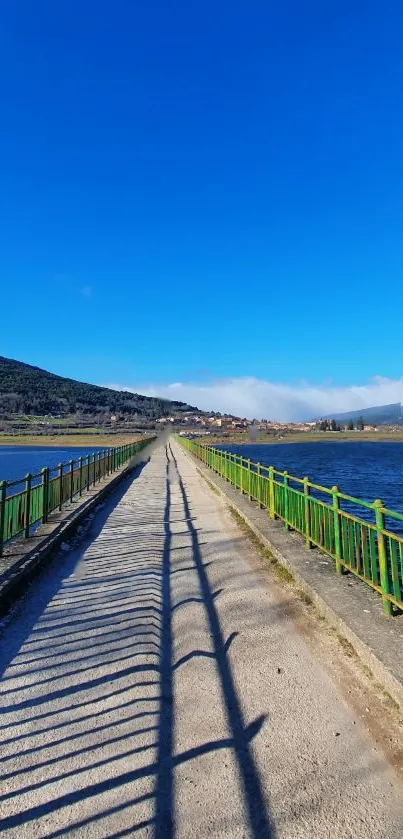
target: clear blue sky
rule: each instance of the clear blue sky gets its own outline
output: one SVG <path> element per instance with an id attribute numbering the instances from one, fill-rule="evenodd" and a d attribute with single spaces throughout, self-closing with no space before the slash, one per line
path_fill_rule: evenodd
<path id="1" fill-rule="evenodd" d="M 401 376 L 403 277 L 403 48 L 403 6 L 401 2 L 290 0 L 281 3 L 245 1 L 70 0 L 3 3 L 0 37 L 0 199 L 1 353 L 91 382 L 124 384 L 200 380 L 211 377 L 251 375 L 271 381 L 361 383 L 373 375 Z"/>

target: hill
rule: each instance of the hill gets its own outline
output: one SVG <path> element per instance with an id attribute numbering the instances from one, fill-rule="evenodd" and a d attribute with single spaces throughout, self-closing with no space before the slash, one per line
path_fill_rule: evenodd
<path id="1" fill-rule="evenodd" d="M 37 367 L 0 356 L 0 416 L 23 414 L 39 416 L 61 414 L 80 414 L 92 416 L 102 413 L 110 415 L 121 414 L 128 416 L 155 419 L 172 414 L 197 409 L 182 402 L 174 401 L 111 389 L 81 382 L 56 375 Z"/>
<path id="2" fill-rule="evenodd" d="M 377 406 L 359 410 L 341 413 L 332 415 L 326 418 L 334 418 L 336 421 L 345 423 L 351 420 L 355 421 L 361 417 L 363 418 L 365 424 L 372 425 L 403 425 L 402 408 L 400 403 L 394 403 L 389 405 Z"/>

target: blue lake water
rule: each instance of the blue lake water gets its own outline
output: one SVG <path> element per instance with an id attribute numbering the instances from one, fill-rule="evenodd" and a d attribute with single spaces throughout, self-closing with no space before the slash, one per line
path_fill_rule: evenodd
<path id="1" fill-rule="evenodd" d="M 403 506 L 403 442 L 326 442 L 262 445 L 257 444 L 229 445 L 221 447 L 267 466 L 271 465 L 280 470 L 287 469 L 289 473 L 298 477 L 308 476 L 311 481 L 327 487 L 337 484 L 342 492 L 369 501 L 379 498 L 391 509 L 402 512 Z M 12 481 L 23 477 L 27 472 L 38 473 L 43 466 L 54 466 L 99 450 L 99 447 L 84 447 L 64 448 L 50 447 L 0 446 L 0 480 Z"/>
<path id="2" fill-rule="evenodd" d="M 77 460 L 80 456 L 85 457 L 87 454 L 99 451 L 99 447 L 67 447 L 61 448 L 53 447 L 5 446 L 0 445 L 0 480 L 14 481 L 24 477 L 27 473 L 36 474 L 45 466 L 50 467 L 56 466 L 60 463 L 68 463 L 69 459 Z M 18 491 L 23 487 L 18 487 Z"/>
<path id="3" fill-rule="evenodd" d="M 266 466 L 272 466 L 281 471 L 286 470 L 292 475 L 299 477 L 306 476 L 313 482 L 329 488 L 336 484 L 343 493 L 371 502 L 378 498 L 382 500 L 385 506 L 400 513 L 403 511 L 403 442 L 325 442 L 261 445 L 257 444 L 231 445 L 219 446 L 225 450 L 234 452 Z"/>

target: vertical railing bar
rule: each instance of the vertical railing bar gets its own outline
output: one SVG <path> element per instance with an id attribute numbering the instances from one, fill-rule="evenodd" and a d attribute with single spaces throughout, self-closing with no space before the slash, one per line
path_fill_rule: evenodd
<path id="1" fill-rule="evenodd" d="M 49 497 L 49 467 L 45 467 L 41 470 L 42 480 L 42 515 L 41 520 L 43 524 L 47 522 L 48 517 Z"/>
<path id="2" fill-rule="evenodd" d="M 25 493 L 24 516 L 24 538 L 28 538 L 30 529 L 30 514 L 31 492 L 31 485 L 32 477 L 31 473 L 27 473 L 25 477 Z"/>
<path id="3" fill-rule="evenodd" d="M 0 483 L 0 558 L 3 554 L 3 549 L 5 541 L 5 526 L 6 520 L 5 511 L 6 505 L 7 483 L 4 479 Z"/>
<path id="4" fill-rule="evenodd" d="M 70 504 L 73 500 L 74 494 L 74 461 L 70 459 L 69 464 L 69 471 L 70 483 L 69 490 Z"/>

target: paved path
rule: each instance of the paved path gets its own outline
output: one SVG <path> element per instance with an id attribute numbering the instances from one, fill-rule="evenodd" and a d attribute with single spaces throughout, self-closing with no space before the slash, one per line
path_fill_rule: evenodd
<path id="1" fill-rule="evenodd" d="M 118 491 L 93 520 L 87 544 L 65 556 L 46 571 L 2 635 L 0 660 L 2 716 L 0 722 L 0 831 L 7 837 L 38 839 L 75 836 L 108 839 L 115 837 L 247 837 L 267 839 L 395 839 L 403 835 L 403 801 L 401 785 L 325 671 L 283 611 L 275 593 L 264 585 L 244 540 L 239 538 L 220 501 L 198 476 L 195 466 L 174 443 L 172 449 L 158 448 L 139 476 Z"/>

